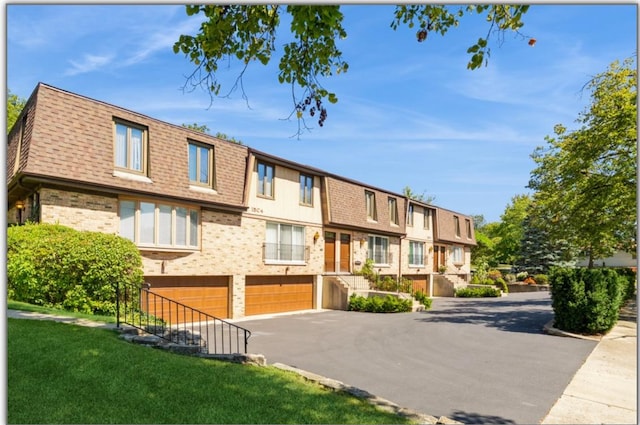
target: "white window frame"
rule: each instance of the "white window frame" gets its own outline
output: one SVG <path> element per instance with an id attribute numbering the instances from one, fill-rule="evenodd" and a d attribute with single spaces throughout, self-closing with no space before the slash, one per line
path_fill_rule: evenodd
<path id="1" fill-rule="evenodd" d="M 306 239 L 306 230 L 304 226 L 298 226 L 289 224 L 272 222 L 267 222 L 266 227 L 263 259 L 266 264 L 284 264 L 305 265 L 308 253 L 308 248 L 305 243 Z"/>
<path id="2" fill-rule="evenodd" d="M 453 246 L 451 250 L 452 260 L 452 262 L 456 265 L 461 265 L 465 263 L 464 256 L 464 248 L 459 246 Z"/>
<path id="3" fill-rule="evenodd" d="M 425 243 L 418 241 L 409 241 L 409 267 L 425 267 Z M 420 248 L 417 250 L 420 253 L 416 253 L 416 252 L 416 248 Z"/>
<path id="4" fill-rule="evenodd" d="M 368 235 L 368 242 L 367 259 L 372 259 L 375 265 L 383 265 L 388 266 L 391 262 L 391 257 L 389 249 L 389 239 L 388 237 L 373 235 Z"/>
<path id="5" fill-rule="evenodd" d="M 120 224 L 119 235 L 132 241 L 141 249 L 147 248 L 161 250 L 200 250 L 200 211 L 195 208 L 183 205 L 174 205 L 150 200 L 130 199 L 121 199 L 119 203 L 119 210 Z M 169 239 L 167 243 L 167 230 L 169 234 Z M 168 209 L 170 216 L 166 215 Z"/>

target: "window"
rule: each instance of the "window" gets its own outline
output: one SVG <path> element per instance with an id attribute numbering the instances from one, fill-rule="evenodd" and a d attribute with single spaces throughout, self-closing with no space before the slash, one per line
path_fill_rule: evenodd
<path id="1" fill-rule="evenodd" d="M 266 239 L 264 253 L 264 257 L 265 261 L 285 262 L 304 262 L 305 258 L 306 248 L 304 244 L 305 238 L 305 231 L 304 227 L 275 223 L 267 223 L 266 232 Z"/>
<path id="2" fill-rule="evenodd" d="M 409 266 L 424 266 L 424 243 L 420 242 L 410 241 L 409 246 Z"/>
<path id="3" fill-rule="evenodd" d="M 190 142 L 189 141 L 188 148 L 189 179 L 190 183 L 214 188 L 213 161 L 213 149 L 210 147 Z"/>
<path id="4" fill-rule="evenodd" d="M 408 208 L 407 221 L 407 225 L 409 226 L 413 226 L 413 221 L 414 223 L 413 216 L 414 208 L 413 204 L 409 204 Z"/>
<path id="5" fill-rule="evenodd" d="M 458 238 L 460 238 L 461 233 L 460 228 L 460 223 L 459 218 L 458 216 L 454 216 L 454 222 L 455 232 L 455 236 Z"/>
<path id="6" fill-rule="evenodd" d="M 313 177 L 301 174 L 300 175 L 300 203 L 304 205 L 313 205 L 312 199 L 313 191 Z"/>
<path id="7" fill-rule="evenodd" d="M 367 218 L 371 220 L 376 221 L 377 219 L 377 215 L 375 199 L 375 195 L 374 193 L 369 191 L 365 191 L 366 205 Z"/>
<path id="8" fill-rule="evenodd" d="M 467 237 L 468 239 L 472 239 L 472 234 L 471 221 L 468 219 L 465 220 L 466 225 L 466 229 Z"/>
<path id="9" fill-rule="evenodd" d="M 274 180 L 274 166 L 264 163 L 258 162 L 257 166 L 258 176 L 258 194 L 265 197 L 274 198 L 273 178 Z"/>
<path id="10" fill-rule="evenodd" d="M 389 238 L 377 236 L 368 236 L 368 249 L 367 258 L 373 260 L 374 264 L 390 264 L 390 257 L 388 249 L 389 244 L 388 239 Z"/>
<path id="11" fill-rule="evenodd" d="M 393 224 L 397 225 L 399 222 L 398 217 L 397 200 L 394 198 L 389 197 L 388 199 L 389 211 L 390 219 L 390 223 Z"/>
<path id="12" fill-rule="evenodd" d="M 142 128 L 119 122 L 115 122 L 115 167 L 139 173 L 144 173 L 146 169 L 146 131 Z"/>
<path id="13" fill-rule="evenodd" d="M 464 264 L 463 248 L 461 247 L 453 247 L 453 253 L 452 251 L 453 259 L 453 263 L 456 264 Z"/>
<path id="14" fill-rule="evenodd" d="M 198 248 L 199 211 L 183 207 L 144 201 L 122 200 L 119 207 L 120 219 L 120 235 L 132 241 L 141 246 L 150 246 L 162 248 Z"/>
<path id="15" fill-rule="evenodd" d="M 430 230 L 431 228 L 432 211 L 430 209 L 426 208 L 424 210 L 424 227 L 426 230 Z"/>

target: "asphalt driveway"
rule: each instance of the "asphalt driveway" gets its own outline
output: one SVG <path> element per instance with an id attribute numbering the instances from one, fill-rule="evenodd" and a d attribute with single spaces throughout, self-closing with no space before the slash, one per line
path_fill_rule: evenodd
<path id="1" fill-rule="evenodd" d="M 280 362 L 344 382 L 404 406 L 436 417 L 445 416 L 466 423 L 535 424 L 541 421 L 561 395 L 575 373 L 596 346 L 596 342 L 548 335 L 542 332 L 543 325 L 554 317 L 548 292 L 511 294 L 502 298 L 477 299 L 447 298 L 434 298 L 432 310 L 424 312 L 389 314 L 325 311 L 243 321 L 240 325 L 252 331 L 248 352 L 263 354 L 269 364 Z"/>

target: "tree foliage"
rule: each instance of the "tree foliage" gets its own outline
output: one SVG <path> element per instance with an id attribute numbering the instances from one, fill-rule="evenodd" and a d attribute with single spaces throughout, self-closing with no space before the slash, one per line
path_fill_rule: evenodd
<path id="1" fill-rule="evenodd" d="M 26 104 L 26 100 L 21 98 L 14 94 L 13 95 L 9 89 L 7 95 L 7 133 L 9 133 L 11 129 L 14 125 L 23 109 Z"/>
<path id="2" fill-rule="evenodd" d="M 513 264 L 515 263 L 521 248 L 521 244 L 523 237 L 523 223 L 528 214 L 529 209 L 531 206 L 531 198 L 527 195 L 515 195 L 512 199 L 510 204 L 506 206 L 504 213 L 501 216 L 501 220 L 495 229 L 495 235 L 497 239 L 494 250 L 495 254 L 495 258 L 499 263 L 508 264 Z"/>
<path id="3" fill-rule="evenodd" d="M 336 42 L 348 36 L 343 24 L 343 14 L 339 5 L 311 5 L 303 4 L 287 5 L 269 4 L 239 5 L 186 5 L 187 16 L 200 15 L 204 18 L 196 35 L 181 35 L 173 47 L 174 52 L 184 54 L 195 66 L 195 71 L 186 79 L 185 88 L 202 87 L 213 96 L 219 96 L 223 85 L 216 74 L 221 65 L 236 60 L 240 63 L 241 69 L 235 82 L 223 96 L 228 96 L 240 87 L 244 99 L 243 76 L 250 63 L 258 62 L 264 65 L 268 64 L 276 52 L 276 35 L 284 13 L 288 15 L 290 39 L 283 44 L 279 65 L 278 82 L 291 85 L 293 108 L 289 117 L 295 116 L 298 122 L 298 136 L 303 129 L 309 129 L 304 117 L 315 119 L 322 128 L 327 117 L 327 102 L 335 104 L 338 100 L 337 94 L 324 88 L 321 79 L 346 72 L 350 68 Z M 466 68 L 476 69 L 487 63 L 490 53 L 490 38 L 496 34 L 501 37 L 510 30 L 518 34 L 523 24 L 522 17 L 528 10 L 528 5 L 486 5 L 452 6 L 429 4 L 397 5 L 390 25 L 394 30 L 402 26 L 417 27 L 416 37 L 419 42 L 425 42 L 430 31 L 444 35 L 450 28 L 459 26 L 459 20 L 466 14 L 476 13 L 485 17 L 489 27 L 486 35 L 481 36 L 467 51 L 471 56 Z"/>
<path id="4" fill-rule="evenodd" d="M 419 194 L 413 191 L 408 185 L 403 188 L 403 193 L 407 198 L 428 204 L 432 204 L 435 200 L 435 196 L 431 195 L 427 195 L 424 190 L 421 194 Z"/>
<path id="5" fill-rule="evenodd" d="M 592 264 L 594 259 L 610 256 L 616 249 L 634 250 L 636 238 L 637 112 L 637 72 L 633 59 L 627 59 L 623 63 L 613 62 L 606 71 L 595 76 L 585 87 L 591 92 L 591 103 L 576 121 L 581 125 L 577 130 L 569 131 L 562 124 L 554 127 L 555 137 L 546 137 L 547 146 L 536 148 L 532 156 L 537 166 L 532 172 L 528 187 L 535 189 L 534 200 L 543 219 L 535 224 L 545 229 L 554 241 L 564 240 L 584 253 Z"/>

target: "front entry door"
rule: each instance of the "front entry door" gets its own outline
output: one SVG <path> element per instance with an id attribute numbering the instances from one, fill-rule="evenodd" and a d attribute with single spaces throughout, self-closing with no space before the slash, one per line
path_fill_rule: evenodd
<path id="1" fill-rule="evenodd" d="M 438 245 L 434 246 L 434 262 L 433 260 L 434 268 L 433 272 L 439 272 L 439 266 L 444 265 L 446 264 L 445 253 L 446 248 L 443 246 L 436 246 Z"/>
<path id="2" fill-rule="evenodd" d="M 349 234 L 340 234 L 340 272 L 350 272 L 350 241 L 351 239 Z"/>
<path id="3" fill-rule="evenodd" d="M 325 260 L 325 272 L 335 272 L 335 246 L 336 234 L 333 232 L 325 232 L 324 240 Z"/>

